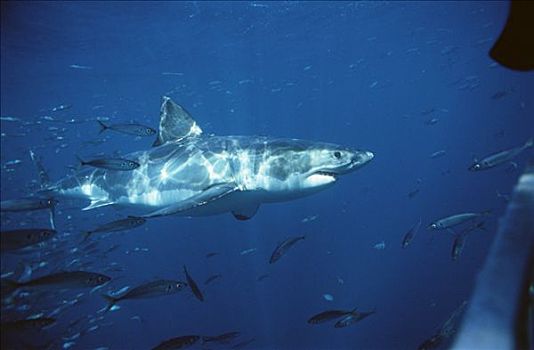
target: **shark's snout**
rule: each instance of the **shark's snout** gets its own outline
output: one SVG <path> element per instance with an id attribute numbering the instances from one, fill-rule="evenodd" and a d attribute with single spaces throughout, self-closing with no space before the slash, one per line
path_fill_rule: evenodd
<path id="1" fill-rule="evenodd" d="M 354 170 L 366 164 L 371 161 L 374 157 L 374 153 L 370 151 L 355 151 L 353 155 L 351 163 L 349 168 L 350 170 Z"/>

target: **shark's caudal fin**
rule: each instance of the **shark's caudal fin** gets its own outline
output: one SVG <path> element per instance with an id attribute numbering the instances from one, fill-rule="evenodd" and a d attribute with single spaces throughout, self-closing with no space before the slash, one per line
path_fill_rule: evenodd
<path id="1" fill-rule="evenodd" d="M 199 136 L 202 132 L 201 128 L 197 124 L 186 110 L 181 106 L 172 101 L 169 97 L 163 95 L 160 113 L 160 121 L 158 135 L 156 140 L 153 145 L 154 147 L 162 145 L 167 142 L 172 141 L 179 141 L 189 137 Z"/>
<path id="2" fill-rule="evenodd" d="M 40 184 L 40 194 L 44 195 L 50 200 L 49 215 L 50 224 L 52 229 L 56 229 L 55 222 L 55 206 L 57 202 L 49 195 L 51 191 L 50 190 L 50 180 L 48 175 L 43 166 L 40 158 L 30 149 L 29 153 L 32 161 L 37 170 Z"/>

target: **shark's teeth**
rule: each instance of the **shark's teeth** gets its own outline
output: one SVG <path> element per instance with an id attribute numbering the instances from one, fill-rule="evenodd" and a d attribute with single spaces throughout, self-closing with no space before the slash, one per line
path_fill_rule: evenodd
<path id="1" fill-rule="evenodd" d="M 336 178 L 336 174 L 332 172 L 323 171 L 319 171 L 317 172 L 316 172 L 312 175 L 319 175 L 328 176 Z"/>

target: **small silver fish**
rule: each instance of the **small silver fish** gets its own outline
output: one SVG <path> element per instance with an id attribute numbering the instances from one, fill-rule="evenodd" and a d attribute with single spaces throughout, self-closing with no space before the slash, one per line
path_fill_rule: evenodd
<path id="1" fill-rule="evenodd" d="M 15 117 L 7 116 L 1 116 L 0 119 L 0 121 L 18 122 L 20 121 L 20 119 Z"/>
<path id="2" fill-rule="evenodd" d="M 49 209 L 54 206 L 57 202 L 53 199 L 33 198 L 24 198 L 20 199 L 0 201 L 0 211 L 5 212 L 11 212 L 30 211 L 46 209 Z"/>
<path id="3" fill-rule="evenodd" d="M 82 166 L 87 165 L 94 167 L 99 168 L 110 170 L 123 171 L 130 171 L 137 168 L 141 165 L 134 161 L 126 159 L 118 158 L 108 158 L 96 159 L 88 161 L 85 161 L 78 157 L 78 159 Z"/>
<path id="4" fill-rule="evenodd" d="M 188 336 L 183 336 L 172 338 L 162 342 L 151 350 L 172 350 L 179 349 L 191 346 L 199 340 L 201 336 L 193 335 L 186 335 Z"/>
<path id="5" fill-rule="evenodd" d="M 430 224 L 427 229 L 439 230 L 443 229 L 447 229 L 461 224 L 477 218 L 483 216 L 487 215 L 492 211 L 489 210 L 478 213 L 463 213 L 449 216 L 438 220 Z"/>
<path id="6" fill-rule="evenodd" d="M 454 240 L 451 253 L 451 257 L 453 261 L 457 260 L 463 250 L 465 243 L 465 236 L 463 235 L 457 235 Z"/>
<path id="7" fill-rule="evenodd" d="M 45 170 L 43 164 L 42 166 L 41 158 L 34 153 L 31 149 L 29 151 L 31 159 L 38 172 L 38 175 L 40 183 L 41 188 L 44 188 L 49 182 L 50 181 L 47 173 Z"/>
<path id="8" fill-rule="evenodd" d="M 251 249 L 247 249 L 240 252 L 240 255 L 245 255 L 253 253 L 258 250 L 256 249 L 258 248 L 249 248 Z"/>
<path id="9" fill-rule="evenodd" d="M 54 112 L 66 110 L 71 108 L 73 106 L 71 105 L 62 105 L 64 104 L 57 106 L 52 108 L 51 111 Z"/>
<path id="10" fill-rule="evenodd" d="M 309 318 L 307 322 L 310 324 L 318 324 L 330 321 L 332 321 L 339 318 L 344 317 L 355 312 L 356 312 L 356 308 L 352 310 L 328 310 L 317 314 Z"/>
<path id="11" fill-rule="evenodd" d="M 420 189 L 418 188 L 416 189 L 415 189 L 409 192 L 408 195 L 408 196 L 410 199 L 415 197 L 420 191 Z"/>
<path id="12" fill-rule="evenodd" d="M 196 283 L 193 279 L 189 274 L 185 265 L 183 267 L 184 273 L 186 277 L 187 281 L 187 283 L 195 296 L 198 300 L 203 301 L 204 301 L 204 299 L 203 295 L 198 287 Z"/>
<path id="13" fill-rule="evenodd" d="M 7 294 L 11 291 L 21 288 L 45 288 L 46 290 L 69 289 L 86 288 L 90 288 L 104 284 L 111 280 L 111 278 L 102 274 L 83 271 L 68 271 L 62 272 L 54 273 L 37 278 L 24 282 L 19 282 L 11 280 L 3 280 L 2 283 L 6 285 L 3 287 Z"/>
<path id="14" fill-rule="evenodd" d="M 86 70 L 90 70 L 94 68 L 90 66 L 79 65 L 77 64 L 72 64 L 68 66 L 70 67 L 69 68 L 75 69 Z"/>
<path id="15" fill-rule="evenodd" d="M 132 229 L 138 227 L 142 225 L 146 222 L 146 219 L 139 217 L 128 216 L 130 217 L 109 222 L 99 226 L 95 229 L 90 231 L 85 232 L 85 240 L 91 235 L 95 233 L 100 233 L 117 232 Z"/>
<path id="16" fill-rule="evenodd" d="M 20 164 L 22 163 L 22 160 L 18 159 L 14 159 L 16 160 L 12 160 L 5 162 L 4 167 L 9 166 Z"/>
<path id="17" fill-rule="evenodd" d="M 439 119 L 437 118 L 432 118 L 426 121 L 425 122 L 426 125 L 434 125 L 438 123 Z"/>
<path id="18" fill-rule="evenodd" d="M 375 313 L 375 311 L 372 311 L 368 312 L 353 312 L 347 316 L 337 322 L 334 326 L 336 328 L 343 328 L 353 324 L 360 321 L 369 316 Z"/>
<path id="19" fill-rule="evenodd" d="M 203 336 L 202 339 L 203 343 L 213 342 L 221 344 L 227 344 L 240 335 L 240 332 L 232 331 L 234 332 L 229 332 L 214 336 Z"/>
<path id="20" fill-rule="evenodd" d="M 403 238 L 402 243 L 402 248 L 406 248 L 408 246 L 415 236 L 420 228 L 420 227 L 422 223 L 421 217 L 418 222 L 413 226 L 410 229 L 405 235 Z"/>
<path id="21" fill-rule="evenodd" d="M 270 264 L 272 264 L 279 260 L 294 244 L 301 240 L 302 240 L 306 239 L 305 238 L 304 234 L 303 236 L 292 237 L 288 238 L 282 242 L 277 246 L 273 252 L 269 261 Z"/>
<path id="22" fill-rule="evenodd" d="M 459 233 L 455 235 L 455 238 L 452 247 L 451 254 L 451 258 L 454 262 L 459 258 L 464 248 L 466 239 L 468 234 L 476 229 L 485 230 L 484 225 L 485 224 L 483 221 L 470 226 Z"/>
<path id="23" fill-rule="evenodd" d="M 156 130 L 150 127 L 143 125 L 134 123 L 128 124 L 116 124 L 108 125 L 104 124 L 101 120 L 97 120 L 101 127 L 100 134 L 106 130 L 112 130 L 120 133 L 137 136 L 151 136 L 156 134 Z"/>
<path id="24" fill-rule="evenodd" d="M 182 290 L 186 283 L 180 281 L 168 280 L 158 280 L 150 282 L 138 286 L 126 292 L 118 297 L 104 294 L 102 295 L 108 303 L 106 310 L 110 310 L 114 305 L 120 301 L 130 299 L 139 299 L 159 297 L 177 293 Z"/>
<path id="25" fill-rule="evenodd" d="M 257 278 L 257 281 L 259 282 L 269 277 L 269 274 L 264 274 L 260 276 Z"/>
<path id="26" fill-rule="evenodd" d="M 375 248 L 373 249 L 380 250 L 384 250 L 386 248 L 386 244 L 385 241 L 383 241 L 376 243 L 373 247 Z"/>
<path id="27" fill-rule="evenodd" d="M 0 235 L 0 251 L 2 252 L 13 251 L 28 247 L 42 242 L 51 238 L 56 232 L 55 230 L 47 229 L 19 229 L 21 230 L 2 231 Z"/>
<path id="28" fill-rule="evenodd" d="M 213 275 L 207 278 L 205 282 L 203 283 L 206 285 L 207 285 L 213 281 L 217 279 L 222 277 L 222 275 L 218 274 L 214 274 L 216 275 Z"/>
<path id="29" fill-rule="evenodd" d="M 511 149 L 499 152 L 488 156 L 479 161 L 475 161 L 467 170 L 473 171 L 477 171 L 489 169 L 510 161 L 521 153 L 525 150 L 530 148 L 534 146 L 534 138 L 530 138 L 521 146 Z"/>
<path id="30" fill-rule="evenodd" d="M 430 157 L 432 159 L 438 158 L 443 156 L 447 153 L 446 152 L 445 150 L 441 150 L 437 151 L 431 154 Z"/>

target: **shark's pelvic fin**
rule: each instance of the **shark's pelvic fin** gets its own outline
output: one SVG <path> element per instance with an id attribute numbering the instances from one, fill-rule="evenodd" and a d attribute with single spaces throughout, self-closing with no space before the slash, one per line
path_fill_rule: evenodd
<path id="1" fill-rule="evenodd" d="M 110 205 L 115 204 L 113 201 L 103 200 L 95 200 L 91 201 L 90 205 L 81 209 L 84 211 L 93 209 Z"/>
<path id="2" fill-rule="evenodd" d="M 156 140 L 153 145 L 155 147 L 170 141 L 179 141 L 189 137 L 199 136 L 202 132 L 201 128 L 196 123 L 189 113 L 182 107 L 174 102 L 168 96 L 163 96 L 160 112 L 160 121 L 158 135 Z"/>
<path id="3" fill-rule="evenodd" d="M 253 204 L 236 209 L 232 210 L 232 213 L 237 220 L 242 220 L 240 221 L 248 220 L 254 216 L 257 212 L 259 208 L 259 204 Z"/>
<path id="4" fill-rule="evenodd" d="M 238 187 L 234 184 L 225 183 L 212 186 L 200 193 L 180 203 L 168 206 L 143 216 L 145 218 L 149 218 L 172 215 L 194 209 L 213 202 L 226 196 L 238 190 Z"/>

